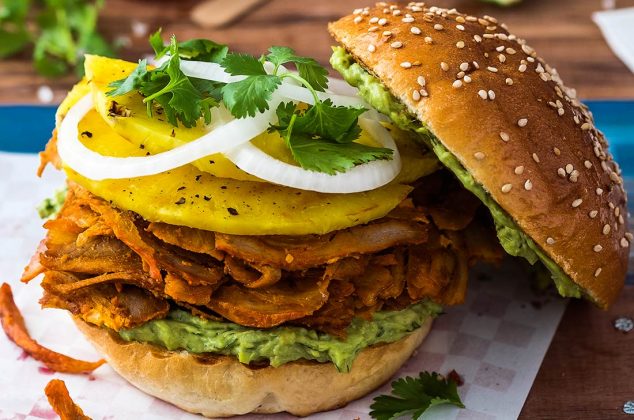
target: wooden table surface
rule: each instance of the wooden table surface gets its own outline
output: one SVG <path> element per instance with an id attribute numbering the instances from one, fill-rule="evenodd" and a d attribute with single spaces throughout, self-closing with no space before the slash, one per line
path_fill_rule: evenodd
<path id="1" fill-rule="evenodd" d="M 521 415 L 524 419 L 608 419 L 624 417 L 623 405 L 626 400 L 634 400 L 634 332 L 625 335 L 612 328 L 613 320 L 622 315 L 634 317 L 634 286 L 627 286 L 620 300 L 607 312 L 596 309 L 590 303 L 577 301 L 570 304 L 549 350 Z M 343 0 L 302 1 L 296 0 L 273 0 L 255 9 L 236 24 L 217 30 L 203 30 L 189 21 L 189 9 L 197 2 L 189 0 L 173 1 L 107 0 L 100 22 L 101 31 L 111 40 L 118 37 L 129 42 L 129 46 L 119 52 L 121 57 L 135 60 L 150 51 L 145 37 L 134 37 L 131 29 L 133 22 L 147 24 L 149 31 L 161 26 L 167 34 L 174 33 L 181 39 L 203 37 L 230 44 L 233 49 L 260 55 L 272 44 L 293 46 L 300 54 L 310 55 L 327 64 L 332 42 L 326 31 L 326 23 L 360 6 L 369 5 L 369 1 Z M 522 5 L 509 9 L 502 9 L 473 0 L 436 0 L 435 4 L 478 15 L 489 14 L 508 24 L 511 31 L 524 38 L 552 65 L 556 67 L 566 83 L 576 88 L 581 98 L 634 99 L 634 76 L 611 52 L 590 16 L 611 0 L 523 0 Z M 56 102 L 61 100 L 75 79 L 69 77 L 51 81 L 37 76 L 32 69 L 28 54 L 13 59 L 0 61 L 0 103 L 37 103 L 37 88 L 44 84 L 53 88 Z M 616 0 L 616 7 L 634 6 L 634 0 Z"/>

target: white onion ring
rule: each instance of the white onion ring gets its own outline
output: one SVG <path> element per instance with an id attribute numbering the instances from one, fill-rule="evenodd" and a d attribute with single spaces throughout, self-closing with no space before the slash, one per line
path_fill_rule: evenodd
<path id="1" fill-rule="evenodd" d="M 252 139 L 266 130 L 274 116 L 277 105 L 280 101 L 279 97 L 275 97 L 270 105 L 270 109 L 251 118 L 235 119 L 221 126 L 193 141 L 165 152 L 150 156 L 142 157 L 127 157 L 123 158 L 104 156 L 85 147 L 79 140 L 78 125 L 81 120 L 93 107 L 90 93 L 81 99 L 69 111 L 61 123 L 58 134 L 58 153 L 64 163 L 85 177 L 95 180 L 128 178 L 151 175 L 167 171 L 184 165 L 201 158 L 217 153 L 222 153 L 238 145 L 248 142 Z"/>
<path id="2" fill-rule="evenodd" d="M 250 143 L 245 143 L 224 153 L 232 162 L 245 172 L 273 183 L 304 190 L 309 190 L 326 193 L 352 193 L 372 190 L 387 184 L 397 176 L 401 169 L 401 159 L 397 148 L 389 132 L 376 120 L 360 118 L 359 125 L 384 146 L 393 151 L 392 160 L 379 160 L 356 166 L 348 171 L 334 175 L 306 170 L 274 158 Z"/>
<path id="3" fill-rule="evenodd" d="M 243 80 L 247 76 L 233 76 L 226 72 L 220 64 L 208 62 L 180 60 L 180 68 L 186 76 L 224 83 L 229 83 Z M 299 102 L 314 104 L 314 98 L 310 90 L 302 86 L 299 86 L 293 83 L 293 79 L 286 78 L 284 82 L 278 87 L 277 92 L 284 97 Z M 350 106 L 370 108 L 368 104 L 357 96 L 356 97 L 354 89 L 352 95 L 323 92 L 316 92 L 319 99 L 322 101 L 329 99 L 337 106 Z M 337 91 L 343 91 L 342 87 L 345 82 L 335 83 Z M 291 73 L 287 69 L 282 69 L 282 73 Z M 330 81 L 337 80 L 328 78 Z M 267 69 L 267 71 L 272 71 L 272 69 Z"/>

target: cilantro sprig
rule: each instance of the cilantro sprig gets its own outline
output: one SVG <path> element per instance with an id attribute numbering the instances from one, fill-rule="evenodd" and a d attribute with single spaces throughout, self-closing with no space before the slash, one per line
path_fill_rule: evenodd
<path id="1" fill-rule="evenodd" d="M 411 377 L 400 378 L 392 383 L 392 395 L 382 395 L 374 399 L 370 413 L 371 417 L 380 420 L 389 420 L 404 416 L 410 416 L 414 419 L 419 419 L 428 408 L 442 404 L 452 404 L 461 408 L 465 408 L 457 392 L 457 383 L 450 379 L 446 379 L 437 373 L 422 372 L 417 378 Z"/>
<path id="2" fill-rule="evenodd" d="M 119 96 L 134 91 L 140 92 L 151 116 L 156 105 L 161 107 L 172 125 L 176 126 L 180 123 L 186 127 L 194 127 L 201 118 L 208 125 L 211 119 L 211 109 L 222 102 L 232 115 L 237 118 L 251 117 L 270 109 L 274 93 L 287 77 L 302 85 L 310 91 L 314 104 L 280 103 L 276 110 L 277 123 L 270 125 L 269 132 L 278 132 L 285 142 L 296 161 L 302 168 L 334 175 L 338 172 L 344 172 L 357 165 L 380 159 L 392 159 L 392 149 L 368 146 L 354 141 L 360 137 L 359 117 L 367 110 L 361 107 L 336 106 L 328 99 L 322 101 L 317 93 L 325 91 L 328 86 L 327 70 L 312 58 L 299 56 L 291 48 L 273 46 L 260 59 L 245 53 L 230 53 L 226 46 L 207 40 L 196 39 L 179 43 L 173 35 L 168 46 L 164 45 L 160 30 L 150 36 L 149 41 L 158 58 L 168 56 L 167 60 L 157 69 L 148 70 L 146 60 L 141 60 L 136 68 L 128 77 L 111 83 L 108 96 Z M 242 77 L 230 83 L 213 82 L 186 76 L 180 69 L 180 60 L 195 60 L 219 63 L 229 75 Z M 284 65 L 294 65 L 298 72 L 283 71 Z"/>
<path id="3" fill-rule="evenodd" d="M 222 88 L 223 100 L 225 105 L 235 117 L 253 116 L 268 109 L 273 93 L 285 78 L 291 78 L 308 88 L 313 97 L 314 104 L 298 106 L 291 102 L 280 103 L 276 111 L 278 122 L 270 125 L 269 132 L 278 132 L 286 143 L 296 161 L 302 168 L 333 175 L 339 172 L 344 172 L 357 165 L 380 159 L 391 159 L 392 149 L 369 146 L 354 142 L 362 134 L 357 119 L 367 110 L 363 108 L 336 106 L 329 99 L 322 101 L 316 93 L 326 89 L 328 85 L 327 70 L 313 59 L 299 56 L 290 47 L 274 47 L 269 48 L 268 53 L 259 59 L 246 54 L 228 54 L 221 64 L 229 74 L 247 76 L 242 80 L 227 84 Z M 297 68 L 298 73 L 280 72 L 280 66 L 291 63 Z M 265 68 L 266 61 L 274 67 L 270 73 Z"/>
<path id="4" fill-rule="evenodd" d="M 206 125 L 211 122 L 211 109 L 219 104 L 217 84 L 213 82 L 189 77 L 184 74 L 180 68 L 181 52 L 182 45 L 177 42 L 176 37 L 172 35 L 169 45 L 164 48 L 170 52 L 169 59 L 158 68 L 153 70 L 147 70 L 147 60 L 140 60 L 138 65 L 128 77 L 110 83 L 111 90 L 107 92 L 107 96 L 121 96 L 133 91 L 139 91 L 144 97 L 143 101 L 147 107 L 148 115 L 152 116 L 155 102 L 163 109 L 169 122 L 176 127 L 179 121 L 184 126 L 190 128 L 196 126 L 198 120 L 202 117 Z M 207 60 L 222 59 L 226 53 L 226 47 L 213 43 L 213 48 L 203 40 L 191 40 L 186 46 L 185 51 L 188 55 L 192 54 L 191 45 L 195 45 L 197 53 L 195 57 L 201 57 L 204 53 Z M 160 36 L 160 30 L 149 37 L 158 54 L 164 55 L 165 51 L 162 47 L 159 51 L 156 39 Z M 200 41 L 198 45 L 194 44 L 195 41 Z"/>

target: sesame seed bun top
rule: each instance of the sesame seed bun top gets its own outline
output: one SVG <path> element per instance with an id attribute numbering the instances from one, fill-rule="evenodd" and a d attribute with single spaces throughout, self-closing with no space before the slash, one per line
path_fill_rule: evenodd
<path id="1" fill-rule="evenodd" d="M 505 26 L 492 17 L 478 18 L 450 10 L 413 3 L 406 6 L 378 2 L 374 7 L 359 9 L 329 26 L 330 32 L 361 65 L 377 77 L 419 120 L 423 122 L 499 205 L 513 218 L 517 225 L 599 305 L 605 308 L 615 300 L 622 287 L 626 272 L 631 235 L 627 230 L 626 196 L 619 168 L 608 151 L 605 137 L 595 127 L 588 109 L 576 99 L 574 91 L 565 87 L 555 69 L 546 64 L 524 41 L 509 33 Z"/>

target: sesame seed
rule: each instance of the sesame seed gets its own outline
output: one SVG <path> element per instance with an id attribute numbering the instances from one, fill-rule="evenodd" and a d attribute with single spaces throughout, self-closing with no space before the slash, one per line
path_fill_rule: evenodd
<path id="1" fill-rule="evenodd" d="M 581 127 L 582 130 L 589 130 L 591 128 L 591 124 L 587 122 L 586 122 L 582 124 Z"/>
<path id="2" fill-rule="evenodd" d="M 383 36 L 386 37 L 390 37 L 392 36 L 392 32 L 390 31 L 383 31 Z"/>
<path id="3" fill-rule="evenodd" d="M 528 191 L 530 191 L 532 188 L 532 182 L 529 180 L 531 179 L 527 179 L 524 185 L 524 188 Z"/>
<path id="4" fill-rule="evenodd" d="M 459 41 L 456 43 L 456 47 L 460 49 L 464 48 L 465 44 L 463 41 Z"/>
<path id="5" fill-rule="evenodd" d="M 577 208 L 578 207 L 582 204 L 583 200 L 579 198 L 573 201 L 571 205 L 572 205 L 573 208 Z"/>
<path id="6" fill-rule="evenodd" d="M 480 43 L 482 41 L 482 37 L 481 36 L 476 34 L 476 35 L 473 36 L 474 41 L 478 43 Z"/>
<path id="7" fill-rule="evenodd" d="M 602 268 L 597 268 L 594 274 L 594 277 L 598 277 L 600 274 L 602 270 Z"/>
<path id="8" fill-rule="evenodd" d="M 590 169 L 592 167 L 592 163 L 588 160 L 587 159 L 584 163 L 584 166 L 588 169 Z"/>
<path id="9" fill-rule="evenodd" d="M 434 27 L 434 29 L 440 31 L 444 29 L 443 25 L 439 24 L 435 24 Z"/>
<path id="10" fill-rule="evenodd" d="M 629 243 L 627 239 L 625 238 L 621 238 L 620 243 L 621 247 L 623 247 L 624 248 L 629 246 Z"/>
<path id="11" fill-rule="evenodd" d="M 559 116 L 563 116 L 565 112 L 564 108 L 558 108 L 558 110 L 557 111 Z"/>
<path id="12" fill-rule="evenodd" d="M 424 10 L 421 7 L 417 6 L 412 6 L 411 9 L 413 12 L 421 12 Z"/>
<path id="13" fill-rule="evenodd" d="M 487 97 L 487 92 L 484 90 L 480 90 L 479 89 L 478 94 L 482 99 L 486 100 L 488 96 Z"/>
<path id="14" fill-rule="evenodd" d="M 418 84 L 423 87 L 426 85 L 426 81 L 424 76 L 418 76 L 417 81 Z"/>
<path id="15" fill-rule="evenodd" d="M 395 10 L 392 12 L 393 16 L 398 16 L 402 14 L 403 13 L 399 10 Z"/>
<path id="16" fill-rule="evenodd" d="M 516 52 L 516 50 L 510 47 L 507 47 L 506 50 L 507 54 L 514 55 Z"/>
<path id="17" fill-rule="evenodd" d="M 608 235 L 610 233 L 611 227 L 609 224 L 605 224 L 602 230 L 602 232 L 604 235 Z"/>
<path id="18" fill-rule="evenodd" d="M 475 154 L 474 152 L 474 157 L 478 160 L 483 160 L 485 158 L 485 154 L 482 152 L 476 152 Z"/>
<path id="19" fill-rule="evenodd" d="M 449 65 L 445 62 L 441 62 L 440 65 L 441 69 L 445 71 L 448 71 L 449 69 Z"/>
<path id="20" fill-rule="evenodd" d="M 400 62 L 400 67 L 407 69 L 411 68 L 412 66 L 411 62 L 404 61 L 406 62 Z"/>
<path id="21" fill-rule="evenodd" d="M 461 72 L 457 73 L 456 78 L 461 78 L 465 76 L 465 72 L 463 71 L 459 71 Z"/>
<path id="22" fill-rule="evenodd" d="M 486 68 L 488 69 L 487 70 L 491 72 L 497 73 L 498 71 L 499 70 L 495 67 L 490 66 Z"/>
<path id="23" fill-rule="evenodd" d="M 589 212 L 589 217 L 593 219 L 598 215 L 598 211 L 597 210 L 593 210 Z"/>
<path id="24" fill-rule="evenodd" d="M 518 166 L 514 169 L 514 173 L 518 175 L 521 175 L 524 171 L 524 166 L 520 166 L 522 165 Z"/>
<path id="25" fill-rule="evenodd" d="M 518 69 L 522 73 L 526 71 L 527 67 L 525 64 L 521 64 Z"/>
<path id="26" fill-rule="evenodd" d="M 354 23 L 358 24 L 362 22 L 363 18 L 360 16 L 358 16 L 354 18 Z"/>
<path id="27" fill-rule="evenodd" d="M 554 155 L 560 156 L 561 154 L 561 152 L 559 148 L 555 147 L 554 146 L 553 151 L 556 154 Z"/>
<path id="28" fill-rule="evenodd" d="M 619 215 L 618 219 L 619 223 L 620 224 L 624 224 L 624 220 L 623 215 Z"/>
<path id="29" fill-rule="evenodd" d="M 598 244 L 594 246 L 593 249 L 594 252 L 598 252 L 602 251 L 603 247 L 599 244 Z"/>
<path id="30" fill-rule="evenodd" d="M 491 39 L 495 37 L 493 34 L 486 33 L 482 35 L 484 38 Z"/>
<path id="31" fill-rule="evenodd" d="M 422 97 L 426 97 L 428 96 L 428 92 L 423 88 L 422 87 L 419 91 Z"/>
<path id="32" fill-rule="evenodd" d="M 501 187 L 501 191 L 504 193 L 506 193 L 510 192 L 512 188 L 512 184 L 508 183 L 506 184 L 505 184 Z"/>
<path id="33" fill-rule="evenodd" d="M 468 62 L 464 62 L 460 64 L 459 68 L 463 71 L 467 71 L 469 68 L 469 64 Z"/>
<path id="34" fill-rule="evenodd" d="M 402 22 L 407 23 L 411 23 L 415 21 L 416 20 L 412 17 L 406 17 L 402 19 Z"/>
<path id="35" fill-rule="evenodd" d="M 619 177 L 616 172 L 611 172 L 610 174 L 610 178 L 613 182 L 618 183 L 620 183 L 621 182 Z"/>
<path id="36" fill-rule="evenodd" d="M 368 31 L 369 32 L 374 32 L 378 30 L 379 28 L 377 26 L 373 26 L 369 28 Z"/>
<path id="37" fill-rule="evenodd" d="M 533 160 L 537 163 L 540 163 L 540 159 L 538 155 L 535 153 L 533 153 L 532 156 Z"/>
<path id="38" fill-rule="evenodd" d="M 538 73 L 542 73 L 544 72 L 544 68 L 542 67 L 541 63 L 539 63 L 536 68 L 535 71 Z"/>
<path id="39" fill-rule="evenodd" d="M 403 46 L 402 42 L 398 41 L 395 41 L 390 44 L 391 47 L 397 49 L 402 47 Z"/>
<path id="40" fill-rule="evenodd" d="M 510 86 L 511 85 L 513 85 L 513 80 L 510 78 L 506 78 L 505 83 L 506 81 L 506 84 Z"/>
<path id="41" fill-rule="evenodd" d="M 432 38 L 428 36 L 424 38 L 425 43 L 430 44 L 433 42 Z"/>
<path id="42" fill-rule="evenodd" d="M 379 18 L 378 24 L 381 26 L 385 26 L 388 22 L 386 18 L 381 18 L 380 20 Z"/>
<path id="43" fill-rule="evenodd" d="M 420 28 L 414 26 L 410 28 L 410 32 L 416 35 L 420 35 L 422 31 L 421 32 Z"/>
<path id="44" fill-rule="evenodd" d="M 379 20 L 379 18 L 377 17 L 372 17 L 369 21 L 369 23 L 373 24 L 378 22 Z"/>
<path id="45" fill-rule="evenodd" d="M 461 31 L 464 31 L 465 29 L 463 25 L 459 24 L 455 26 L 457 27 L 456 28 Z"/>
<path id="46" fill-rule="evenodd" d="M 367 48 L 369 52 L 373 53 L 374 52 L 376 51 L 376 47 L 372 44 L 369 44 Z"/>
<path id="47" fill-rule="evenodd" d="M 452 85 L 454 88 L 458 88 L 462 87 L 463 84 L 461 80 L 455 80 Z"/>
<path id="48" fill-rule="evenodd" d="M 463 79 L 464 82 L 467 83 L 471 83 L 472 80 L 470 76 L 469 75 L 465 75 Z"/>
<path id="49" fill-rule="evenodd" d="M 608 205 L 610 209 L 614 209 L 615 207 L 613 203 L 612 202 L 608 202 Z"/>
<path id="50" fill-rule="evenodd" d="M 488 92 L 488 96 L 490 100 L 494 100 L 495 98 L 495 94 L 493 90 L 489 90 Z"/>
<path id="51" fill-rule="evenodd" d="M 570 176 L 569 180 L 572 182 L 577 182 L 579 176 L 579 172 L 577 170 L 573 170 Z"/>
<path id="52" fill-rule="evenodd" d="M 497 47 L 496 46 L 496 51 L 501 52 L 503 51 L 505 47 L 502 45 Z"/>
<path id="53" fill-rule="evenodd" d="M 528 121 L 528 119 L 526 118 L 520 118 L 517 123 L 519 127 L 525 127 L 527 125 Z"/>
<path id="54" fill-rule="evenodd" d="M 599 188 L 596 188 L 595 193 L 596 191 L 596 194 L 600 196 L 601 195 L 603 194 L 603 189 Z"/>
<path id="55" fill-rule="evenodd" d="M 458 16 L 454 19 L 458 22 L 461 23 L 465 23 L 465 18 L 461 16 Z"/>
<path id="56" fill-rule="evenodd" d="M 567 164 L 565 167 L 566 173 L 568 174 L 572 173 L 572 172 L 574 168 L 572 164 Z"/>
<path id="57" fill-rule="evenodd" d="M 501 63 L 504 63 L 506 60 L 506 56 L 502 54 L 500 54 L 499 53 L 498 58 Z"/>
<path id="58" fill-rule="evenodd" d="M 412 93 L 412 99 L 415 101 L 419 101 L 421 98 L 420 92 L 418 90 L 414 90 Z"/>
<path id="59" fill-rule="evenodd" d="M 615 216 L 617 216 L 617 218 L 620 214 L 620 207 L 616 207 L 614 211 Z"/>
<path id="60" fill-rule="evenodd" d="M 555 244 L 555 240 L 551 237 L 548 237 L 546 240 L 547 244 L 551 245 Z"/>
<path id="61" fill-rule="evenodd" d="M 510 136 L 505 132 L 500 132 L 500 137 L 504 142 L 508 142 L 510 138 Z"/>

